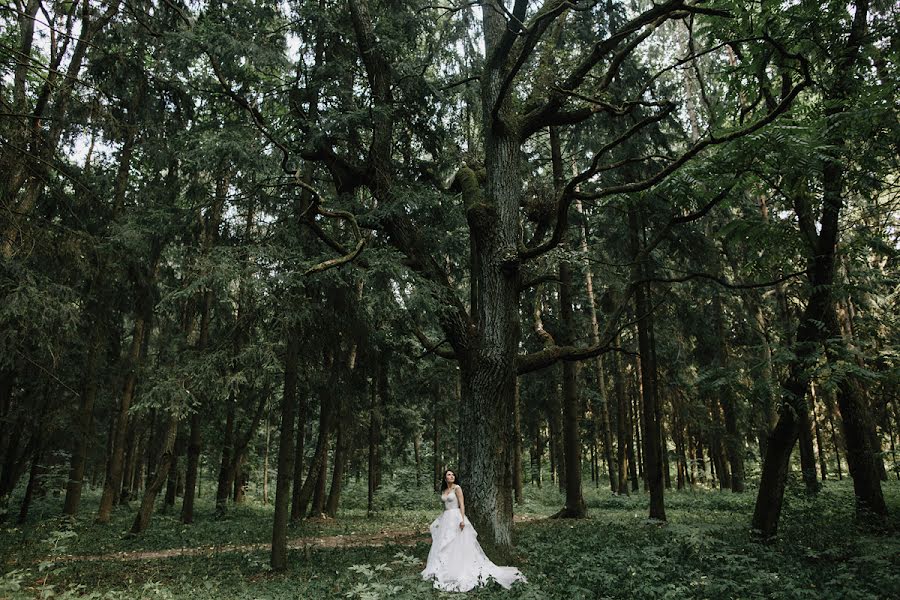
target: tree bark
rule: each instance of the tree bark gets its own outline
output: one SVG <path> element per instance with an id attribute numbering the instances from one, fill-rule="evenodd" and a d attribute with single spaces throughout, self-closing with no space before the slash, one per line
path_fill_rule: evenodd
<path id="1" fill-rule="evenodd" d="M 513 471 L 514 500 L 517 505 L 521 505 L 524 501 L 523 490 L 523 474 L 522 455 L 523 451 L 522 442 L 521 411 L 521 403 L 519 395 L 519 383 L 517 378 L 516 384 L 516 388 L 514 410 L 514 428 Z"/>
<path id="2" fill-rule="evenodd" d="M 168 479 L 169 472 L 175 461 L 175 454 L 174 449 L 177 432 L 178 418 L 173 415 L 168 418 L 168 422 L 156 466 L 156 472 L 152 479 L 148 476 L 149 484 L 144 493 L 142 501 L 129 533 L 138 534 L 146 530 L 150 521 L 157 496 Z"/>
<path id="3" fill-rule="evenodd" d="M 347 427 L 345 410 L 342 405 L 338 410 L 340 411 L 337 423 L 337 432 L 335 444 L 334 461 L 332 473 L 331 485 L 323 513 L 332 518 L 336 517 L 342 489 L 343 479 L 347 458 L 347 448 L 346 431 Z"/>
<path id="4" fill-rule="evenodd" d="M 322 465 L 326 463 L 328 450 L 330 445 L 329 439 L 332 420 L 332 409 L 331 404 L 332 400 L 326 392 L 320 396 L 320 410 L 317 443 L 307 476 L 302 486 L 298 502 L 298 507 L 301 514 L 305 514 L 319 479 Z M 326 370 L 330 370 L 327 391 L 333 390 L 337 383 L 337 361 L 327 356 L 325 363 Z"/>
<path id="5" fill-rule="evenodd" d="M 201 396 L 191 414 L 188 446 L 184 496 L 182 501 L 181 518 L 182 523 L 189 524 L 193 523 L 195 494 L 198 494 L 200 456 L 202 449 L 201 412 L 204 402 Z M 217 240 L 222 213 L 231 178 L 227 172 L 217 177 L 214 203 L 205 216 L 203 228 L 202 255 L 208 255 Z M 208 348 L 214 296 L 212 289 L 207 289 L 202 295 L 199 333 L 196 346 L 198 353 L 203 354 Z"/>
<path id="6" fill-rule="evenodd" d="M 46 469 L 42 464 L 44 451 L 43 438 L 41 426 L 36 427 L 32 439 L 31 464 L 28 481 L 23 499 L 21 504 L 17 522 L 20 525 L 25 523 L 27 519 L 29 510 L 37 489 L 41 484 L 41 478 L 46 473 Z"/>
<path id="7" fill-rule="evenodd" d="M 378 380 L 381 370 L 386 367 L 382 363 L 375 366 L 376 372 L 373 383 L 370 388 L 370 413 L 369 418 L 368 441 L 367 500 L 367 512 L 371 515 L 374 511 L 374 499 L 377 488 L 377 464 L 379 457 L 379 446 L 381 430 L 381 415 L 378 388 Z M 435 394 L 433 407 L 434 415 L 434 446 L 435 450 L 434 467 L 435 479 L 439 479 L 440 466 L 438 456 L 439 434 L 438 422 L 436 410 L 437 396 Z"/>
<path id="8" fill-rule="evenodd" d="M 284 386 L 281 407 L 281 424 L 279 440 L 278 467 L 270 563 L 273 570 L 284 571 L 287 567 L 287 527 L 289 512 L 291 479 L 293 475 L 294 445 L 294 414 L 296 407 L 296 395 L 301 335 L 300 326 L 290 326 L 287 330 L 284 377 Z"/>
<path id="9" fill-rule="evenodd" d="M 299 521 L 303 516 L 300 506 L 300 493 L 302 486 L 305 448 L 307 412 L 307 395 L 302 392 L 298 394 L 297 438 L 293 472 L 293 481 L 290 517 L 291 522 Z"/>
<path id="10" fill-rule="evenodd" d="M 817 467 L 813 444 L 813 439 L 812 424 L 813 418 L 809 411 L 810 404 L 805 396 L 802 400 L 805 409 L 803 413 L 798 414 L 799 425 L 800 429 L 798 438 L 800 454 L 801 473 L 807 492 L 812 495 L 816 494 L 820 491 L 820 486 L 817 475 Z M 812 388 L 812 383 L 810 380 L 810 392 Z"/>
<path id="11" fill-rule="evenodd" d="M 840 334 L 832 288 L 835 278 L 835 258 L 840 226 L 840 213 L 843 203 L 845 167 L 841 157 L 847 144 L 839 127 L 833 124 L 849 104 L 856 65 L 867 30 L 868 0 L 857 0 L 847 43 L 836 60 L 834 85 L 824 93 L 828 104 L 825 111 L 833 126 L 826 137 L 834 155 L 824 161 L 822 176 L 822 208 L 819 231 L 807 227 L 811 253 L 809 277 L 811 286 L 810 297 L 797 332 L 797 358 L 791 363 L 791 373 L 785 386 L 787 394 L 786 403 L 795 410 L 783 410 L 770 442 L 753 519 L 753 527 L 767 538 L 775 536 L 783 498 L 785 480 L 790 453 L 803 425 L 802 415 L 807 412 L 804 397 L 810 381 L 803 369 L 813 358 L 821 343 Z M 840 382 L 838 396 L 847 448 L 848 464 L 854 483 L 857 511 L 861 515 L 886 515 L 886 510 L 875 460 L 868 407 L 854 377 L 846 377 Z M 803 222 L 811 214 L 802 197 L 796 197 L 795 202 L 799 219 Z M 827 343 L 826 357 L 830 363 L 839 359 L 839 344 Z M 777 443 L 774 452 L 772 442 Z"/>
<path id="12" fill-rule="evenodd" d="M 100 503 L 97 519 L 101 524 L 109 521 L 113 505 L 121 487 L 123 472 L 126 437 L 129 421 L 129 410 L 133 398 L 137 377 L 137 370 L 140 364 L 143 337 L 145 333 L 145 318 L 142 314 L 135 318 L 132 333 L 132 340 L 126 364 L 127 369 L 120 399 L 119 408 L 116 418 L 116 423 L 113 433 L 113 443 L 108 473 Z"/>
<path id="13" fill-rule="evenodd" d="M 625 389 L 623 368 L 620 356 L 616 353 L 613 358 L 613 375 L 616 403 L 617 403 L 616 418 L 617 448 L 617 480 L 616 493 L 628 495 L 628 468 L 629 456 L 628 452 L 629 440 L 629 422 L 627 401 Z M 618 337 L 615 344 L 619 344 Z"/>
<path id="14" fill-rule="evenodd" d="M 226 421 L 222 439 L 223 444 L 215 500 L 215 513 L 218 518 L 224 516 L 234 480 L 234 472 L 232 468 L 234 449 L 234 433 L 237 401 L 235 391 L 231 389 L 226 402 Z"/>
<path id="15" fill-rule="evenodd" d="M 643 415 L 643 453 L 645 481 L 649 487 L 650 497 L 649 518 L 661 521 L 666 521 L 664 502 L 664 486 L 663 475 L 660 463 L 661 449 L 661 413 L 658 396 L 657 371 L 652 333 L 653 325 L 649 283 L 641 283 L 635 286 L 635 308 L 637 316 L 637 323 L 642 385 Z M 637 257 L 640 252 L 643 225 L 637 207 L 630 206 L 628 211 L 629 215 L 629 226 L 633 256 Z M 637 263 L 633 269 L 633 280 L 647 280 L 649 270 L 645 264 Z"/>
<path id="16" fill-rule="evenodd" d="M 739 427 L 738 400 L 731 385 L 727 384 L 719 390 L 718 398 L 724 417 L 725 433 L 724 443 L 730 468 L 730 475 L 728 482 L 732 492 L 739 493 L 744 492 L 744 453 L 743 434 Z M 723 377 L 731 371 L 727 341 L 727 332 L 723 302 L 719 290 L 714 290 L 712 297 L 712 307 L 715 331 L 715 364 Z M 716 259 L 716 273 L 720 275 L 722 270 L 720 261 Z"/>
<path id="17" fill-rule="evenodd" d="M 95 323 L 92 329 L 85 369 L 85 377 L 80 396 L 80 402 L 77 419 L 78 424 L 75 433 L 75 443 L 71 459 L 63 510 L 64 515 L 75 516 L 79 509 L 86 463 L 93 425 L 93 408 L 97 393 L 98 383 L 98 372 L 103 343 L 103 337 L 105 333 L 99 323 Z"/>
<path id="18" fill-rule="evenodd" d="M 565 460 L 565 484 L 566 502 L 565 507 L 554 516 L 558 518 L 584 518 L 587 512 L 582 492 L 581 453 L 581 442 L 579 428 L 580 409 L 577 391 L 577 363 L 570 361 L 564 361 L 562 366 L 563 376 L 562 380 L 563 402 L 563 444 Z M 564 260 L 559 266 L 560 280 L 560 290 L 559 295 L 561 310 L 562 331 L 561 342 L 571 346 L 574 342 L 574 317 L 572 305 L 573 300 L 571 267 Z"/>

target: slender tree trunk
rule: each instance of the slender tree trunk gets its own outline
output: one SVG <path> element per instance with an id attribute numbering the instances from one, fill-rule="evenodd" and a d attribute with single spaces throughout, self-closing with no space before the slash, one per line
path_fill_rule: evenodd
<path id="1" fill-rule="evenodd" d="M 598 401 L 600 414 L 600 426 L 602 434 L 602 440 L 604 459 L 606 464 L 610 487 L 611 491 L 615 493 L 618 489 L 617 482 L 618 477 L 617 472 L 617 464 L 614 458 L 609 409 L 609 400 L 610 396 L 606 380 L 606 376 L 602 359 L 598 358 L 596 365 L 600 397 Z"/>
<path id="2" fill-rule="evenodd" d="M 279 442 L 278 466 L 270 564 L 275 571 L 284 571 L 287 567 L 287 528 L 290 504 L 290 487 L 293 474 L 294 446 L 294 412 L 296 408 L 296 395 L 301 337 L 299 326 L 291 326 L 286 331 L 287 337 L 286 344 L 284 386 L 281 405 L 281 424 Z"/>
<path id="3" fill-rule="evenodd" d="M 236 407 L 237 402 L 236 394 L 233 389 L 229 394 L 226 404 L 226 422 L 222 437 L 223 445 L 215 500 L 216 504 L 215 511 L 217 517 L 223 516 L 227 509 L 227 504 L 234 479 L 234 473 L 232 469 Z"/>
<path id="4" fill-rule="evenodd" d="M 634 372 L 635 376 L 632 380 L 630 399 L 631 423 L 632 434 L 634 438 L 633 451 L 637 452 L 635 462 L 637 473 L 637 477 L 644 482 L 645 492 L 649 489 L 648 484 L 644 477 L 644 463 L 642 454 L 644 446 L 643 439 L 645 432 L 643 431 L 642 408 L 643 382 L 639 360 L 636 358 Z M 637 491 L 637 481 L 635 481 L 632 491 Z"/>
<path id="5" fill-rule="evenodd" d="M 818 396 L 815 383 L 811 382 L 810 387 L 811 421 L 813 422 L 818 460 L 822 482 L 827 479 L 827 465 L 826 456 L 824 448 L 823 439 L 818 417 L 818 408 L 820 404 L 818 400 Z"/>
<path id="6" fill-rule="evenodd" d="M 531 435 L 532 441 L 530 447 L 530 466 L 531 476 L 530 478 L 532 485 L 536 485 L 540 489 L 542 486 L 542 457 L 544 450 L 544 444 L 541 432 L 541 425 L 538 423 L 533 426 L 533 430 Z"/>
<path id="7" fill-rule="evenodd" d="M 738 402 L 736 395 L 730 385 L 726 384 L 719 390 L 718 397 L 724 417 L 725 431 L 724 443 L 730 469 L 729 486 L 733 492 L 740 493 L 744 491 L 744 453 L 743 434 L 739 427 Z M 712 296 L 712 307 L 715 330 L 715 345 L 716 353 L 715 364 L 723 375 L 731 370 L 726 336 L 727 332 L 723 303 L 719 292 L 715 291 Z M 716 260 L 716 273 L 721 276 L 722 268 L 720 263 Z"/>
<path id="8" fill-rule="evenodd" d="M 328 475 L 329 456 L 327 450 L 319 463 L 319 467 L 315 477 L 310 513 L 311 517 L 319 517 L 324 516 L 326 496 L 326 490 Z"/>
<path id="9" fill-rule="evenodd" d="M 628 455 L 629 439 L 628 412 L 621 358 L 615 353 L 613 368 L 615 395 L 617 403 L 616 419 L 617 437 L 617 472 L 618 476 L 616 490 L 618 494 L 629 495 L 628 484 L 629 453 Z M 620 344 L 617 338 L 616 345 Z"/>
<path id="10" fill-rule="evenodd" d="M 416 487 L 420 487 L 421 483 L 420 479 L 421 467 L 421 441 L 420 432 L 417 431 L 413 437 L 413 444 L 415 467 Z"/>
<path id="11" fill-rule="evenodd" d="M 174 508 L 176 498 L 179 492 L 179 481 L 181 477 L 180 466 L 180 458 L 184 453 L 185 440 L 183 435 L 179 433 L 176 437 L 173 453 L 172 464 L 169 470 L 164 501 L 164 511 L 168 511 L 170 508 Z"/>
<path id="12" fill-rule="evenodd" d="M 331 404 L 332 400 L 326 392 L 320 395 L 320 409 L 318 437 L 315 450 L 306 479 L 303 484 L 299 499 L 299 507 L 301 514 L 305 513 L 313 495 L 314 489 L 318 482 L 322 465 L 326 464 L 328 451 L 330 446 L 329 439 L 332 419 L 331 415 L 332 409 Z M 325 362 L 325 369 L 330 371 L 327 390 L 334 390 L 337 383 L 337 361 L 329 357 Z"/>
<path id="13" fill-rule="evenodd" d="M 39 426 L 33 435 L 33 448 L 31 454 L 31 464 L 28 481 L 23 499 L 20 508 L 17 523 L 21 525 L 27 521 L 28 513 L 36 491 L 41 485 L 41 480 L 46 471 L 46 467 L 42 464 L 44 452 L 44 446 L 42 440 L 42 428 Z"/>
<path id="14" fill-rule="evenodd" d="M 664 485 L 665 489 L 671 489 L 671 479 L 670 466 L 668 458 L 668 447 L 667 436 L 664 422 L 661 414 L 660 429 L 660 457 L 664 478 Z"/>
<path id="15" fill-rule="evenodd" d="M 835 426 L 833 414 L 833 407 L 829 406 L 826 409 L 832 437 L 832 441 L 837 465 L 838 479 L 843 480 L 843 475 L 840 452 L 841 452 L 838 433 Z"/>
<path id="16" fill-rule="evenodd" d="M 292 496 L 290 518 L 291 522 L 299 521 L 303 517 L 300 505 L 300 493 L 302 486 L 302 480 L 304 463 L 306 423 L 307 417 L 307 395 L 304 393 L 298 393 L 297 439 L 293 473 L 293 491 Z"/>
<path id="17" fill-rule="evenodd" d="M 243 468 L 246 461 L 246 452 L 242 451 L 236 455 L 233 482 L 233 492 L 232 499 L 234 504 L 240 504 L 244 502 L 249 482 L 249 473 Z M 268 504 L 268 469 L 269 447 L 269 440 L 268 436 L 271 428 L 267 426 L 267 445 L 265 458 L 266 474 L 263 482 L 264 494 L 264 504 Z"/>
<path id="18" fill-rule="evenodd" d="M 323 513 L 332 518 L 336 517 L 342 489 L 343 479 L 346 464 L 347 460 L 346 456 L 347 452 L 346 430 L 348 426 L 346 422 L 347 416 L 343 406 L 339 407 L 340 413 L 337 424 L 337 429 L 331 485 Z"/>
<path id="19" fill-rule="evenodd" d="M 674 429 L 673 438 L 675 445 L 675 451 L 677 455 L 676 472 L 676 489 L 681 490 L 685 488 L 688 479 L 687 475 L 686 464 L 687 451 L 685 447 L 683 429 L 676 415 L 674 419 Z M 673 407 L 673 412 L 677 412 L 677 408 Z"/>
<path id="20" fill-rule="evenodd" d="M 202 421 L 201 412 L 204 403 L 202 397 L 191 413 L 185 482 L 185 491 L 182 504 L 181 517 L 182 523 L 189 524 L 193 523 L 195 494 L 199 496 L 199 466 L 202 449 Z M 226 173 L 216 179 L 215 203 L 206 214 L 202 245 L 202 253 L 207 256 L 217 241 L 221 217 L 230 182 L 230 176 Z M 212 306 L 214 298 L 212 290 L 207 290 L 203 294 L 201 304 L 200 327 L 197 343 L 197 349 L 200 354 L 206 353 L 209 343 L 209 332 L 212 314 Z"/>
<path id="21" fill-rule="evenodd" d="M 186 460 L 185 490 L 182 502 L 181 522 L 185 524 L 193 524 L 195 494 L 199 495 L 198 489 L 199 477 L 199 465 L 202 441 L 201 436 L 201 418 L 199 405 L 192 414 L 190 420 L 190 428 Z"/>
<path id="22" fill-rule="evenodd" d="M 147 530 L 157 496 L 168 479 L 169 472 L 175 461 L 175 454 L 174 449 L 177 432 L 178 418 L 173 415 L 169 417 L 159 457 L 156 463 L 156 472 L 152 478 L 148 475 L 149 484 L 144 493 L 142 501 L 131 528 L 130 533 L 137 534 Z"/>
<path id="23" fill-rule="evenodd" d="M 664 502 L 664 486 L 663 475 L 660 463 L 661 449 L 661 412 L 658 396 L 657 371 L 652 331 L 653 327 L 652 312 L 649 283 L 641 283 L 635 286 L 635 309 L 637 316 L 637 322 L 642 385 L 643 415 L 643 452 L 645 480 L 649 487 L 650 495 L 649 518 L 661 521 L 666 521 Z M 631 235 L 632 255 L 638 257 L 641 247 L 640 237 L 643 227 L 637 207 L 631 206 L 629 210 L 629 227 Z M 633 269 L 633 280 L 648 280 L 649 270 L 644 264 L 638 263 Z"/>
<path id="24" fill-rule="evenodd" d="M 263 503 L 268 506 L 269 500 L 269 491 L 270 469 L 269 469 L 271 450 L 271 409 L 267 411 L 266 426 L 266 431 L 263 461 L 263 482 L 262 489 Z M 240 470 L 238 466 L 238 472 L 236 473 L 234 485 L 234 499 L 237 503 L 239 486 Z M 238 465 L 241 465 L 239 460 Z"/>
<path id="25" fill-rule="evenodd" d="M 813 440 L 812 423 L 813 419 L 809 412 L 809 402 L 805 396 L 797 401 L 803 402 L 805 410 L 798 415 L 799 427 L 799 443 L 801 470 L 807 493 L 814 495 L 819 492 L 820 486 L 817 475 L 817 467 L 813 445 Z"/>
<path id="26" fill-rule="evenodd" d="M 562 367 L 563 375 L 562 381 L 563 409 L 563 443 L 564 453 L 566 506 L 554 516 L 561 518 L 584 518 L 587 512 L 582 491 L 582 467 L 581 444 L 579 426 L 580 409 L 577 391 L 577 363 L 565 360 Z M 561 316 L 563 333 L 561 342 L 570 345 L 574 343 L 574 316 L 572 306 L 572 280 L 571 269 L 568 263 L 564 261 L 560 264 L 560 294 Z"/>
<path id="27" fill-rule="evenodd" d="M 523 451 L 522 442 L 521 411 L 521 403 L 519 395 L 519 383 L 517 378 L 516 384 L 516 388 L 514 410 L 514 423 L 513 474 L 514 500 L 517 505 L 521 505 L 524 501 L 523 490 L 523 474 L 522 455 Z"/>
<path id="28" fill-rule="evenodd" d="M 707 464 L 703 452 L 703 446 L 699 438 L 695 437 L 696 455 L 696 459 L 698 467 L 698 475 L 701 483 L 706 484 L 708 478 L 707 475 Z"/>
<path id="29" fill-rule="evenodd" d="M 374 497 L 377 490 L 376 477 L 378 450 L 381 426 L 381 420 L 377 380 L 379 376 L 378 372 L 386 366 L 378 364 L 376 368 L 375 382 L 370 388 L 370 411 L 368 437 L 368 444 L 367 505 L 367 512 L 371 515 L 374 511 Z M 434 405 L 434 445 L 435 449 L 434 466 L 435 479 L 439 479 L 440 466 L 438 456 L 439 432 L 436 410 L 437 397 L 435 394 Z"/>
<path id="30" fill-rule="evenodd" d="M 105 523 L 109 521 L 113 505 L 120 489 L 123 473 L 125 444 L 129 418 L 129 410 L 133 397 L 141 355 L 142 341 L 145 334 L 145 320 L 144 315 L 136 316 L 132 332 L 132 340 L 127 362 L 128 369 L 125 376 L 113 437 L 112 451 L 108 475 L 101 500 L 97 518 L 99 522 Z"/>
<path id="31" fill-rule="evenodd" d="M 565 491 L 566 476 L 563 427 L 562 410 L 562 389 L 560 374 L 562 370 L 562 366 L 553 366 L 550 380 L 552 388 L 547 405 L 547 415 L 549 431 L 551 481 L 555 482 L 561 491 Z"/>
<path id="32" fill-rule="evenodd" d="M 98 373 L 105 333 L 100 324 L 95 322 L 92 329 L 85 369 L 85 376 L 80 397 L 80 402 L 77 419 L 78 426 L 75 432 L 75 444 L 71 459 L 63 510 L 64 515 L 75 516 L 79 508 L 83 484 L 85 466 L 90 443 L 93 424 L 93 409 L 98 387 Z"/>

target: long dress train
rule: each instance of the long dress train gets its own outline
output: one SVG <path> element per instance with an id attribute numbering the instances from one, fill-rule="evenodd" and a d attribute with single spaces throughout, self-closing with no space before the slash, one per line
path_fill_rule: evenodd
<path id="1" fill-rule="evenodd" d="M 447 496 L 441 495 L 445 510 L 431 524 L 430 528 L 432 543 L 425 568 L 421 573 L 423 579 L 434 579 L 434 588 L 444 591 L 457 592 L 466 592 L 493 579 L 507 589 L 516 581 L 528 581 L 516 567 L 504 567 L 496 565 L 488 559 L 477 540 L 477 533 L 467 517 L 463 530 L 459 528 L 461 518 L 457 496 L 452 490 Z"/>

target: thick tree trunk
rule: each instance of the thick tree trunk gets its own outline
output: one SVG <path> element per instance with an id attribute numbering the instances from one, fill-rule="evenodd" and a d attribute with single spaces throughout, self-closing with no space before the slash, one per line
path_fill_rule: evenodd
<path id="1" fill-rule="evenodd" d="M 274 571 L 284 571 L 287 567 L 287 528 L 290 504 L 290 488 L 293 475 L 294 445 L 294 412 L 296 408 L 296 395 L 301 337 L 299 326 L 291 326 L 287 330 L 284 378 L 284 386 L 281 407 L 281 422 L 279 442 L 278 466 L 270 564 Z"/>
<path id="2" fill-rule="evenodd" d="M 831 288 L 835 279 L 835 255 L 838 242 L 844 190 L 844 163 L 842 157 L 846 143 L 839 127 L 835 125 L 829 131 L 827 139 L 835 156 L 825 160 L 822 173 L 822 211 L 818 229 L 810 221 L 810 210 L 801 196 L 795 199 L 798 216 L 810 242 L 810 298 L 798 329 L 796 357 L 791 366 L 791 375 L 786 386 L 788 409 L 782 411 L 778 426 L 771 437 L 753 520 L 753 527 L 766 537 L 775 536 L 783 498 L 785 477 L 790 453 L 804 423 L 802 416 L 806 411 L 804 395 L 808 387 L 808 375 L 803 371 L 825 339 L 838 337 L 840 331 Z M 886 511 L 875 460 L 868 406 L 853 376 L 841 381 L 838 397 L 847 447 L 848 463 L 853 478 L 858 512 L 864 515 L 885 515 Z M 868 0 L 858 0 L 854 5 L 853 20 L 846 45 L 836 59 L 834 84 L 826 93 L 826 116 L 836 122 L 847 107 L 855 79 L 854 74 L 867 29 Z M 839 359 L 838 344 L 826 343 L 826 357 L 831 362 Z M 771 450 L 773 441 L 777 444 L 776 451 Z"/>
<path id="3" fill-rule="evenodd" d="M 470 278 L 472 287 L 471 326 L 453 327 L 456 334 L 453 343 L 460 365 L 462 396 L 459 431 L 460 472 L 465 485 L 467 513 L 484 542 L 504 552 L 512 547 L 512 444 L 517 357 L 520 335 L 518 314 L 520 277 L 518 250 L 520 243 L 519 208 L 523 199 L 521 142 L 516 117 L 506 105 L 504 82 L 507 74 L 501 58 L 486 61 L 480 77 L 485 165 L 484 185 L 467 186 L 463 194 L 473 259 Z M 493 6 L 482 11 L 485 51 L 490 56 L 495 51 L 508 26 L 505 16 Z"/>
<path id="4" fill-rule="evenodd" d="M 848 377 L 839 382 L 837 397 L 847 450 L 848 469 L 853 480 L 858 514 L 864 518 L 872 515 L 883 516 L 888 514 L 881 487 L 881 472 L 879 468 L 880 449 L 873 444 L 871 432 L 873 426 L 865 393 L 855 377 Z"/>

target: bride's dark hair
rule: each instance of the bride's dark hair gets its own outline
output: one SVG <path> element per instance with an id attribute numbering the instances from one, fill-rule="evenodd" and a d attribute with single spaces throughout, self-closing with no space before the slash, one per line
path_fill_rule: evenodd
<path id="1" fill-rule="evenodd" d="M 451 469 L 445 469 L 445 470 L 442 476 L 440 491 L 442 492 L 449 488 L 448 487 L 446 477 L 446 473 L 453 473 L 455 477 L 454 483 L 458 486 L 460 480 L 455 470 Z"/>

